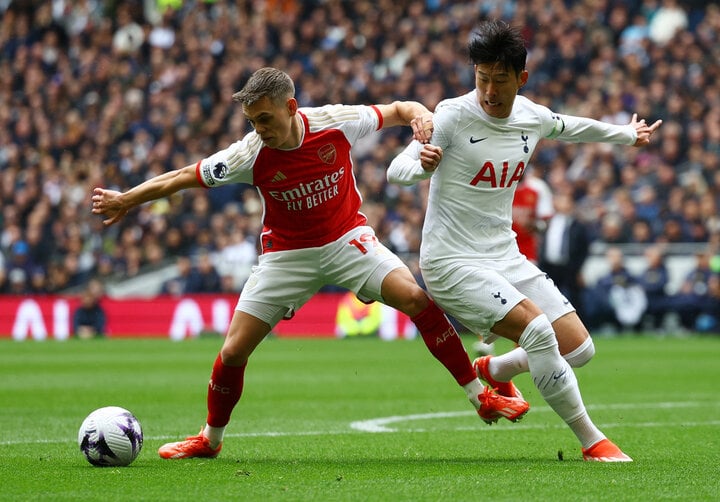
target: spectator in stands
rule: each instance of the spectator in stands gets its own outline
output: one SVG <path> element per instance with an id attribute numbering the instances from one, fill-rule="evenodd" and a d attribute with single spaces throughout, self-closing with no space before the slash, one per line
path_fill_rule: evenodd
<path id="1" fill-rule="evenodd" d="M 179 255 L 176 259 L 176 272 L 174 276 L 164 282 L 161 287 L 160 294 L 168 294 L 177 297 L 181 296 L 189 292 L 188 287 L 192 273 L 192 262 L 191 258 L 185 255 Z"/>
<path id="2" fill-rule="evenodd" d="M 252 267 L 257 261 L 258 256 L 257 245 L 254 238 L 249 238 L 241 228 L 236 228 L 228 232 L 228 234 L 220 233 L 216 239 L 219 243 L 218 249 L 221 249 L 217 255 L 217 271 L 224 277 L 229 277 L 232 282 L 234 290 L 240 291 L 250 275 Z"/>
<path id="3" fill-rule="evenodd" d="M 571 194 L 567 193 L 558 193 L 553 198 L 555 212 L 548 221 L 546 231 L 541 242 L 539 267 L 546 272 L 565 296 L 576 309 L 580 317 L 584 319 L 584 311 L 582 294 L 584 283 L 581 272 L 589 253 L 590 239 L 586 225 L 575 216 L 575 203 Z"/>
<path id="4" fill-rule="evenodd" d="M 3 252 L 0 247 L 0 294 L 4 293 L 7 279 L 7 274 L 5 264 L 5 257 Z"/>
<path id="5" fill-rule="evenodd" d="M 95 280 L 89 282 L 87 286 L 82 292 L 80 298 L 80 304 L 73 313 L 73 332 L 74 336 L 80 339 L 86 339 L 104 337 L 106 334 L 106 328 L 107 320 L 106 313 L 101 304 L 102 297 L 104 296 L 104 289 L 102 285 L 99 281 Z"/>
<path id="6" fill-rule="evenodd" d="M 110 255 L 102 253 L 97 258 L 96 265 L 93 271 L 93 277 L 103 283 L 111 283 L 116 277 L 115 265 L 113 259 Z"/>
<path id="7" fill-rule="evenodd" d="M 7 266 L 10 270 L 15 269 L 23 270 L 28 277 L 35 264 L 31 260 L 29 256 L 29 246 L 25 241 L 19 240 L 14 243 L 11 248 L 10 259 Z"/>
<path id="8" fill-rule="evenodd" d="M 644 318 L 648 322 L 653 329 L 657 330 L 661 329 L 666 316 L 669 310 L 669 299 L 667 291 L 667 287 L 669 280 L 669 273 L 665 263 L 665 257 L 662 245 L 652 245 L 645 248 L 644 255 L 646 266 L 644 270 L 638 278 L 639 283 L 642 287 L 645 293 L 647 300 L 647 305 Z"/>
<path id="9" fill-rule="evenodd" d="M 28 280 L 28 274 L 25 269 L 16 267 L 10 269 L 8 276 L 8 288 L 7 293 L 13 295 L 25 295 L 30 292 L 30 288 Z"/>
<path id="10" fill-rule="evenodd" d="M 623 244 L 631 241 L 632 230 L 631 229 L 632 221 L 623 218 L 619 212 L 613 211 L 605 214 L 600 222 L 600 228 L 599 241 L 609 244 Z"/>
<path id="11" fill-rule="evenodd" d="M 681 8 L 677 0 L 662 0 L 660 8 L 655 11 L 650 20 L 649 27 L 649 36 L 652 41 L 660 45 L 664 45 L 668 43 L 675 37 L 678 32 L 688 27 L 688 16 L 684 9 Z"/>
<path id="12" fill-rule="evenodd" d="M 46 284 L 48 292 L 57 294 L 62 292 L 71 288 L 70 281 L 69 272 L 65 265 L 64 261 L 60 258 L 56 258 L 48 265 L 47 278 Z"/>
<path id="13" fill-rule="evenodd" d="M 28 281 L 29 290 L 32 294 L 37 295 L 42 295 L 47 294 L 48 289 L 46 272 L 44 268 L 40 266 L 36 266 L 31 269 L 30 274 Z"/>
<path id="14" fill-rule="evenodd" d="M 220 275 L 220 284 L 218 292 L 224 294 L 231 294 L 236 295 L 243 288 L 236 285 L 235 277 L 232 275 Z"/>
<path id="15" fill-rule="evenodd" d="M 195 262 L 192 268 L 185 287 L 185 293 L 215 293 L 221 289 L 221 278 L 216 269 L 212 261 L 212 255 L 207 251 L 202 251 L 195 256 Z"/>
<path id="16" fill-rule="evenodd" d="M 697 331 L 704 332 L 720 333 L 720 254 L 716 254 L 710 261 L 711 274 L 708 282 L 709 288 L 709 298 L 706 308 L 702 311 L 695 324 Z"/>
<path id="17" fill-rule="evenodd" d="M 607 274 L 599 278 L 596 284 L 585 292 L 585 305 L 588 323 L 593 328 L 609 327 L 615 331 L 638 330 L 647 305 L 647 299 L 638 280 L 625 266 L 623 251 L 618 247 L 611 247 L 606 250 L 605 257 L 610 269 Z"/>
<path id="18" fill-rule="evenodd" d="M 679 290 L 671 299 L 673 309 L 679 314 L 681 325 L 688 330 L 693 331 L 698 328 L 697 321 L 701 314 L 715 312 L 717 305 L 717 298 L 712 296 L 715 291 L 711 292 L 711 279 L 715 274 L 710 267 L 710 262 L 712 255 L 708 250 L 696 254 L 696 266 L 684 279 Z"/>
<path id="19" fill-rule="evenodd" d="M 631 242 L 639 244 L 652 244 L 654 241 L 653 231 L 650 222 L 641 218 L 632 223 L 631 234 Z"/>

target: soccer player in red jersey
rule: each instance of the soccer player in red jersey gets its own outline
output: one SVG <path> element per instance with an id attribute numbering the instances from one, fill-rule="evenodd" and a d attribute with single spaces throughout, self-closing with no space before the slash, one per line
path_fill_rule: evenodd
<path id="1" fill-rule="evenodd" d="M 362 201 L 353 172 L 351 146 L 360 138 L 388 126 L 411 125 L 416 139 L 427 142 L 432 132 L 432 114 L 418 102 L 398 102 L 368 106 L 327 105 L 322 107 L 299 108 L 292 79 L 285 73 L 272 67 L 256 70 L 242 90 L 233 95 L 254 130 L 240 140 L 194 164 L 159 175 L 123 193 L 101 188 L 94 189 L 92 213 L 105 216 L 104 225 L 114 224 L 141 203 L 168 196 L 180 190 L 199 187 L 211 188 L 230 183 L 247 183 L 256 186 L 263 203 L 262 255 L 242 291 L 221 349 L 215 361 L 208 388 L 206 424 L 198 435 L 162 446 L 158 453 L 164 458 L 215 457 L 221 450 L 224 433 L 232 411 L 242 395 L 245 368 L 251 353 L 281 319 L 288 319 L 324 285 L 333 284 L 347 288 L 366 301 L 380 301 L 410 316 L 431 353 L 448 369 L 475 407 L 481 418 L 490 423 L 511 412 L 517 419 L 527 411 L 527 403 L 521 399 L 497 395 L 479 381 L 458 334 L 441 311 L 418 284 L 405 264 L 380 243 L 359 209 Z"/>
<path id="2" fill-rule="evenodd" d="M 553 199 L 551 190 L 545 181 L 526 171 L 516 188 L 512 204 L 512 229 L 516 235 L 516 239 L 520 252 L 525 255 L 527 259 L 536 264 L 538 263 L 538 235 L 542 230 L 547 221 L 553 215 Z"/>

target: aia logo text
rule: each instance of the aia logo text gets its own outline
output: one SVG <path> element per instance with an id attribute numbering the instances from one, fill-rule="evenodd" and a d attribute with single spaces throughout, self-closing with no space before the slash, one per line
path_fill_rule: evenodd
<path id="1" fill-rule="evenodd" d="M 525 168 L 524 162 L 519 162 L 516 166 L 511 169 L 508 161 L 504 161 L 501 166 L 495 166 L 491 161 L 486 161 L 475 176 L 470 183 L 473 186 L 477 186 L 480 184 L 488 184 L 493 188 L 510 188 L 513 183 L 518 183 L 522 178 Z"/>

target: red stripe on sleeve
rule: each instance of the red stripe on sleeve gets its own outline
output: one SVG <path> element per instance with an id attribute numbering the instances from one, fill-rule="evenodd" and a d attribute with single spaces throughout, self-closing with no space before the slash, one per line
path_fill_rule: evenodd
<path id="1" fill-rule="evenodd" d="M 201 163 L 203 161 L 198 161 L 196 165 L 196 177 L 199 182 L 202 186 L 207 188 L 207 186 L 204 182 L 200 173 L 200 169 Z"/>
<path id="2" fill-rule="evenodd" d="M 376 105 L 370 105 L 378 115 L 378 120 L 379 124 L 377 130 L 378 130 L 382 129 L 383 125 L 383 116 L 379 109 Z"/>

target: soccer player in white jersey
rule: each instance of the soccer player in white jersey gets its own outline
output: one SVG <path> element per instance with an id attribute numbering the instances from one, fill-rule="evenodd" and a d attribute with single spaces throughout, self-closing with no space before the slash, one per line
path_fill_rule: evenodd
<path id="1" fill-rule="evenodd" d="M 595 354 L 592 340 L 574 309 L 542 271 L 519 252 L 511 224 L 513 194 L 538 142 L 544 138 L 576 142 L 600 142 L 639 146 L 646 145 L 661 121 L 648 125 L 634 115 L 629 125 L 612 125 L 585 118 L 557 114 L 517 94 L 529 78 L 525 66 L 527 52 L 520 32 L 500 20 L 481 24 L 468 44 L 469 56 L 474 66 L 476 88 L 471 92 L 439 103 L 433 116 L 434 130 L 429 144 L 412 143 L 392 161 L 387 175 L 391 182 L 409 184 L 430 178 L 429 197 L 421 247 L 420 266 L 428 291 L 442 308 L 474 332 L 487 334 L 489 339 L 500 335 L 520 345 L 504 355 L 479 357 L 474 363 L 479 375 L 502 395 L 519 396 L 519 390 L 510 382 L 513 376 L 528 370 L 544 399 L 569 426 L 580 441 L 584 460 L 623 462 L 632 461 L 593 424 L 584 406 L 573 369 L 586 363 Z"/>
<path id="2" fill-rule="evenodd" d="M 233 99 L 241 103 L 244 114 L 255 129 L 233 145 L 194 164 L 159 175 L 123 193 L 101 188 L 94 189 L 92 213 L 105 215 L 104 224 L 111 225 L 124 217 L 131 208 L 187 188 L 202 187 L 210 188 L 229 183 L 247 183 L 256 186 L 263 203 L 262 255 L 243 289 L 221 350 L 215 361 L 208 387 L 206 424 L 198 435 L 162 446 L 158 453 L 164 458 L 215 457 L 220 451 L 226 426 L 243 390 L 245 368 L 252 352 L 281 318 L 289 318 L 325 284 L 344 286 L 366 301 L 381 301 L 411 316 L 430 352 L 449 370 L 485 422 L 493 422 L 510 411 L 518 417 L 527 412 L 527 403 L 521 399 L 501 396 L 481 384 L 461 341 L 445 315 L 420 287 L 404 263 L 377 240 L 360 209 L 361 197 L 356 185 L 350 149 L 358 139 L 386 126 L 412 125 L 415 137 L 428 140 L 432 126 L 432 114 L 418 102 L 395 102 L 389 105 L 357 106 L 335 105 L 298 109 L 293 81 L 286 73 L 270 67 L 256 71 Z"/>

